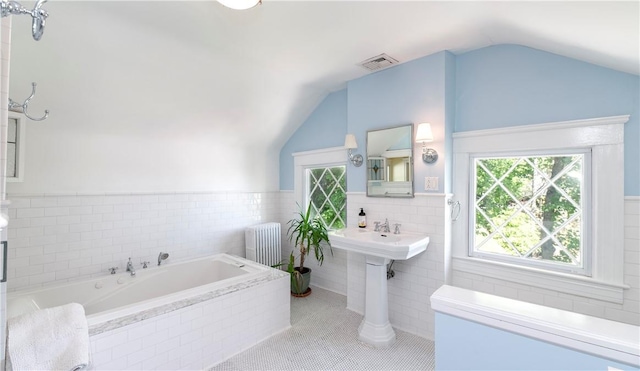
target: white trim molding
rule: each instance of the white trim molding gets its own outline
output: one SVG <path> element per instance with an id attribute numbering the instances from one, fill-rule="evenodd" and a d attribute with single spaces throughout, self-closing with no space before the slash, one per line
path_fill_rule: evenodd
<path id="1" fill-rule="evenodd" d="M 291 154 L 294 158 L 294 192 L 295 200 L 301 205 L 306 205 L 308 200 L 305 199 L 306 195 L 305 188 L 306 188 L 305 175 L 305 170 L 312 167 L 335 166 L 346 165 L 347 161 L 347 150 L 343 147 L 330 147 L 332 148 L 321 149 L 302 152 L 298 152 Z"/>
<path id="2" fill-rule="evenodd" d="M 628 287 L 623 282 L 624 223 L 624 124 L 628 121 L 629 115 L 609 117 L 457 133 L 453 134 L 453 145 L 454 191 L 455 197 L 462 205 L 460 217 L 452 226 L 453 242 L 452 269 L 532 286 L 544 288 L 610 302 L 623 303 L 623 290 Z M 490 153 L 517 151 L 543 151 L 588 147 L 591 151 L 592 188 L 591 211 L 591 277 L 581 276 L 499 263 L 469 256 L 470 230 L 470 172 L 472 156 Z"/>
<path id="3" fill-rule="evenodd" d="M 12 177 L 6 176 L 6 182 L 23 182 L 25 169 L 24 168 L 26 160 L 25 154 L 26 152 L 26 121 L 25 116 L 9 111 L 8 115 L 9 119 L 13 119 L 17 120 L 16 133 L 16 151 L 15 156 L 16 172 L 16 176 Z M 4 155 L 8 157 L 8 154 Z"/>

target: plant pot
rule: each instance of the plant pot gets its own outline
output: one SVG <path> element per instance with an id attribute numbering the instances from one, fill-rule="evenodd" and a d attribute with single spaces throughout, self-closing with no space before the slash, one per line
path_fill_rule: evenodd
<path id="1" fill-rule="evenodd" d="M 301 273 L 299 267 L 295 267 L 294 271 L 291 275 L 291 291 L 293 294 L 300 295 L 306 292 L 309 287 L 311 271 L 311 268 L 304 267 Z"/>

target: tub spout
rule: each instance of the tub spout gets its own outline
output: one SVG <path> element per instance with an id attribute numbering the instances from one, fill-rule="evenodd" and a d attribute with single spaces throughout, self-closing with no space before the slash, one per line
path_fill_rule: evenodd
<path id="1" fill-rule="evenodd" d="M 126 271 L 129 272 L 130 272 L 131 276 L 135 276 L 136 274 L 136 272 L 131 260 L 131 258 L 129 258 L 129 262 L 128 260 Z"/>
<path id="2" fill-rule="evenodd" d="M 158 266 L 160 266 L 162 261 L 163 260 L 167 259 L 169 256 L 169 254 L 167 253 L 160 252 L 159 256 L 158 257 Z"/>

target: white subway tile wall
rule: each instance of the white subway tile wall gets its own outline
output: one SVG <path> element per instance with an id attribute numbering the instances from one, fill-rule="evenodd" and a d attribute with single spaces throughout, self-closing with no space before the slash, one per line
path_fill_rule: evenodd
<path id="1" fill-rule="evenodd" d="M 293 250 L 286 236 L 287 221 L 295 216 L 296 204 L 293 191 L 259 193 L 201 193 L 133 195 L 24 196 L 11 198 L 9 235 L 10 247 L 10 290 L 102 274 L 111 266 L 123 267 L 130 255 L 135 262 L 155 259 L 160 250 L 170 252 L 171 259 L 180 260 L 206 254 L 225 252 L 244 256 L 244 226 L 278 220 L 283 224 L 283 258 Z M 426 252 L 407 261 L 394 263 L 395 277 L 388 282 L 390 319 L 393 327 L 433 340 L 434 316 L 429 304 L 429 297 L 445 281 L 445 227 L 449 220 L 449 208 L 444 195 L 419 195 L 412 199 L 369 198 L 359 193 L 348 193 L 348 226 L 355 226 L 360 206 L 366 211 L 369 225 L 387 218 L 391 224 L 400 222 L 402 231 L 421 231 L 431 235 L 431 242 Z M 640 198 L 627 198 L 625 204 L 625 281 L 632 289 L 626 290 L 624 304 L 614 304 L 498 280 L 457 271 L 453 272 L 453 285 L 632 324 L 640 324 Z M 335 250 L 333 257 L 329 252 L 321 268 L 310 258 L 309 266 L 313 269 L 312 284 L 346 295 L 348 309 L 362 313 L 364 308 L 364 261 L 361 255 Z M 134 356 L 113 357 L 113 352 L 121 354 L 139 345 L 135 344 L 115 350 L 115 344 L 100 355 L 115 368 L 117 361 L 127 367 L 141 366 Z M 163 346 L 182 349 L 181 340 L 173 338 L 162 342 Z M 184 362 L 173 359 L 162 368 Z M 144 349 L 154 336 L 140 345 Z M 157 346 L 154 354 L 163 354 Z"/>
<path id="2" fill-rule="evenodd" d="M 279 192 L 242 193 L 228 192 L 213 193 L 176 193 L 154 194 L 103 195 L 10 195 L 8 239 L 9 243 L 9 262 L 8 277 L 9 291 L 107 274 L 109 267 L 119 267 L 121 272 L 130 256 L 137 267 L 143 261 L 156 262 L 159 252 L 168 252 L 170 256 L 167 262 L 184 260 L 200 256 L 224 252 L 245 257 L 244 228 L 250 225 L 279 220 Z"/>
<path id="3" fill-rule="evenodd" d="M 551 288 L 544 289 L 491 278 L 485 276 L 453 270 L 453 285 L 460 287 L 556 308 L 635 325 L 640 325 L 640 198 L 628 196 L 625 200 L 624 233 L 625 250 L 624 255 L 624 275 L 625 283 L 631 287 L 624 291 L 624 300 L 622 304 L 612 303 L 559 292 L 555 291 Z"/>
<path id="4" fill-rule="evenodd" d="M 101 370 L 150 370 L 207 369 L 255 345 L 265 339 L 290 327 L 290 307 L 289 280 L 287 276 L 258 286 L 236 292 L 114 330 L 91 336 L 92 369 Z"/>

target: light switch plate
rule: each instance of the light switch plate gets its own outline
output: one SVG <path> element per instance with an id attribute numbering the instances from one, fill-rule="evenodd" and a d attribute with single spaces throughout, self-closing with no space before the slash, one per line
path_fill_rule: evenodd
<path id="1" fill-rule="evenodd" d="M 438 181 L 438 177 L 425 177 L 425 190 L 428 191 L 437 191 L 439 188 Z"/>

